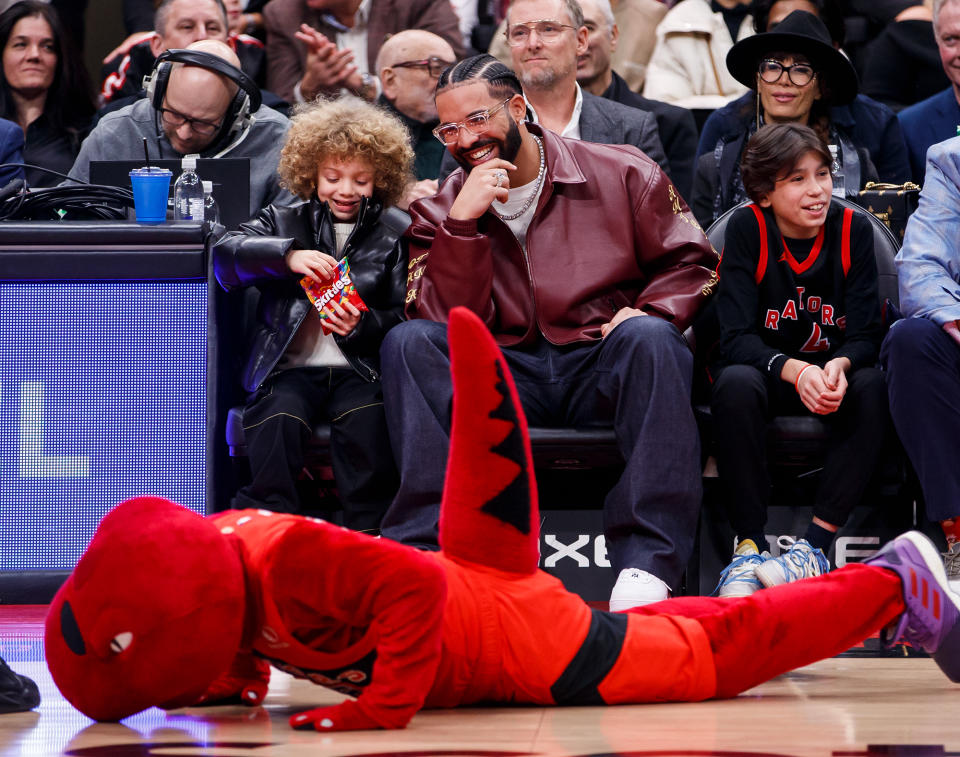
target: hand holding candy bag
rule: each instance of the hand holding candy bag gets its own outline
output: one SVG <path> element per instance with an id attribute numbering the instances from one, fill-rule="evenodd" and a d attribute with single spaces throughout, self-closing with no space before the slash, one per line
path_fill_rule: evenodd
<path id="1" fill-rule="evenodd" d="M 347 258 L 343 258 L 338 264 L 330 280 L 321 284 L 306 275 L 299 281 L 311 302 L 317 310 L 322 321 L 328 320 L 327 308 L 336 303 L 342 306 L 347 301 L 360 311 L 368 311 L 367 307 L 357 292 L 350 275 L 350 268 Z M 332 333 L 324 324 L 323 326 L 324 335 Z"/>

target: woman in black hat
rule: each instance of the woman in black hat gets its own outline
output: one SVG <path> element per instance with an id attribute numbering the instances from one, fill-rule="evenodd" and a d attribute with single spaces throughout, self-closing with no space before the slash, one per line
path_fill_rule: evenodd
<path id="1" fill-rule="evenodd" d="M 799 123 L 811 126 L 826 144 L 835 147 L 846 193 L 855 193 L 868 181 L 878 179 L 873 157 L 847 123 L 841 123 L 831 118 L 831 106 L 843 106 L 854 100 L 859 88 L 856 72 L 846 57 L 834 48 L 828 30 L 817 17 L 804 11 L 795 11 L 778 24 L 775 31 L 761 33 L 738 42 L 728 53 L 727 66 L 732 75 L 753 90 L 751 98 L 741 98 L 736 114 L 724 113 L 731 125 L 699 158 L 691 206 L 701 224 L 707 226 L 725 211 L 746 199 L 739 171 L 740 156 L 747 139 L 763 123 Z M 901 177 L 882 177 L 894 181 Z"/>

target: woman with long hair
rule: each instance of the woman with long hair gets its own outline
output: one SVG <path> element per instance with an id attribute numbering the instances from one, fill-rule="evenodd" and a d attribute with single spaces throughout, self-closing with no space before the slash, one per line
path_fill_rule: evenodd
<path id="1" fill-rule="evenodd" d="M 82 61 L 77 54 L 54 9 L 40 0 L 24 0 L 16 3 L 0 15 L 0 48 L 3 54 L 0 69 L 0 116 L 20 125 L 25 135 L 24 161 L 66 174 L 71 167 L 88 130 L 95 110 L 90 83 Z M 50 186 L 61 182 L 61 177 L 36 169 L 26 169 L 26 177 L 30 186 Z"/>

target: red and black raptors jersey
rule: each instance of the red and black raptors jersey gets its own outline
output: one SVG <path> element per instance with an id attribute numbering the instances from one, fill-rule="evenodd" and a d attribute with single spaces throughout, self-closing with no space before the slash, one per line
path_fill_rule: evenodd
<path id="1" fill-rule="evenodd" d="M 721 330 L 720 365 L 747 364 L 778 378 L 786 361 L 791 357 L 822 366 L 834 357 L 848 357 L 853 370 L 876 363 L 882 334 L 876 265 L 870 221 L 860 213 L 831 204 L 826 221 L 815 238 L 796 240 L 782 236 L 771 210 L 750 204 L 733 214 L 727 227 L 719 271 L 720 284 L 716 306 Z"/>

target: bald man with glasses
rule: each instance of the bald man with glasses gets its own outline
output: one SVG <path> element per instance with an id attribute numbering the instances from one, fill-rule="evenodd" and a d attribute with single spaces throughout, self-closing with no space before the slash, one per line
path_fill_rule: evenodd
<path id="1" fill-rule="evenodd" d="M 251 217 L 270 204 L 290 205 L 296 201 L 292 194 L 280 187 L 277 169 L 289 122 L 286 117 L 262 104 L 248 119 L 227 116 L 237 91 L 237 84 L 218 72 L 199 65 L 174 63 L 162 101 L 157 108 L 150 98 L 140 99 L 103 117 L 85 140 L 69 174 L 71 178 L 88 181 L 90 162 L 108 160 L 143 160 L 145 139 L 152 158 L 178 159 L 191 153 L 204 158 L 248 158 L 250 162 L 250 201 L 248 210 Z M 222 60 L 239 71 L 239 59 L 225 42 L 210 39 L 194 42 L 185 49 Z"/>
<path id="2" fill-rule="evenodd" d="M 455 63 L 457 58 L 451 45 L 440 36 L 424 30 L 406 30 L 392 36 L 385 42 L 377 57 L 376 70 L 383 89 L 377 103 L 397 115 L 409 130 L 415 157 L 414 171 L 417 181 L 408 191 L 400 204 L 404 209 L 414 200 L 434 195 L 438 188 L 437 180 L 445 149 L 432 135 L 432 130 L 438 123 L 434 94 L 438 77 L 447 68 Z"/>

